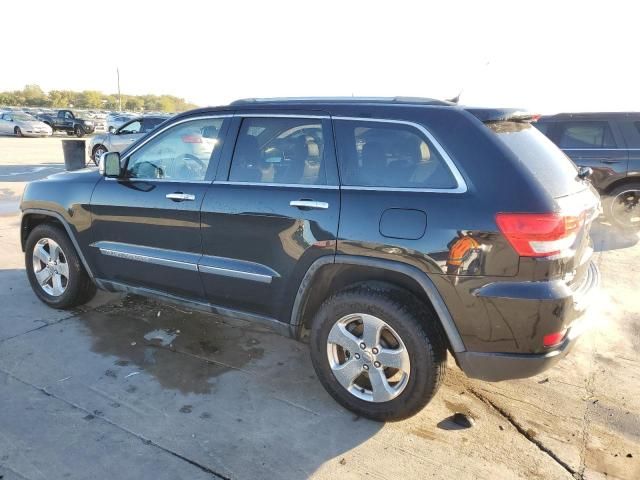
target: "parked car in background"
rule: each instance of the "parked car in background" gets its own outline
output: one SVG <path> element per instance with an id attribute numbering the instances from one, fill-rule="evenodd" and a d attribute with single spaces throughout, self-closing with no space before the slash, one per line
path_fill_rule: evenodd
<path id="1" fill-rule="evenodd" d="M 38 136 L 43 137 L 52 135 L 52 131 L 51 127 L 34 117 L 24 112 L 10 111 L 8 112 L 3 112 L 0 116 L 0 134 L 13 134 L 17 136 L 30 136 L 34 137 Z"/>
<path id="2" fill-rule="evenodd" d="M 312 362 L 320 382 L 337 401 L 359 415 L 382 421 L 403 419 L 416 413 L 431 400 L 444 376 L 449 351 L 467 376 L 493 382 L 536 375 L 563 359 L 584 329 L 583 316 L 598 284 L 599 272 L 592 259 L 591 224 L 599 209 L 598 193 L 559 149 L 529 123 L 533 118 L 509 109 L 466 108 L 433 99 L 343 99 L 288 99 L 239 101 L 225 107 L 201 109 L 177 115 L 121 152 L 103 154 L 99 169 L 60 173 L 26 185 L 22 199 L 21 239 L 28 279 L 37 297 L 52 308 L 71 308 L 88 301 L 98 288 L 150 296 L 205 311 L 257 322 L 299 339 L 309 338 Z"/>
<path id="3" fill-rule="evenodd" d="M 593 171 L 591 178 L 592 183 L 603 196 L 603 212 L 609 222 L 619 228 L 632 231 L 640 231 L 640 113 L 565 113 L 556 115 L 541 117 L 534 125 L 562 149 L 579 167 L 590 167 Z"/>
<path id="4" fill-rule="evenodd" d="M 112 113 L 107 115 L 105 122 L 105 132 L 114 132 L 118 128 L 129 121 L 137 117 L 134 115 L 118 113 Z"/>
<path id="5" fill-rule="evenodd" d="M 88 141 L 87 148 L 87 153 L 97 166 L 101 154 L 112 151 L 120 152 L 136 141 L 140 137 L 153 130 L 168 118 L 164 116 L 146 116 L 132 119 L 118 128 L 114 131 L 95 135 Z"/>
<path id="6" fill-rule="evenodd" d="M 91 120 L 79 118 L 70 110 L 60 110 L 54 115 L 40 115 L 38 118 L 52 128 L 53 132 L 58 131 L 64 131 L 69 135 L 75 135 L 78 137 L 82 137 L 87 134 L 93 133 L 95 129 L 94 122 Z"/>

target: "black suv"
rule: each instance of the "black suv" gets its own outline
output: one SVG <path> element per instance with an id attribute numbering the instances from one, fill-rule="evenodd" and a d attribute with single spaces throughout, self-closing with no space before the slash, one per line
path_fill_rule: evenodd
<path id="1" fill-rule="evenodd" d="M 103 155 L 100 168 L 61 173 L 29 184 L 23 195 L 21 235 L 29 281 L 38 297 L 53 308 L 69 308 L 87 301 L 97 288 L 154 297 L 211 312 L 260 322 L 299 339 L 309 339 L 313 364 L 320 381 L 338 402 L 361 415 L 378 420 L 402 419 L 417 412 L 431 399 L 444 375 L 447 350 L 469 377 L 493 381 L 533 376 L 562 359 L 581 330 L 580 318 L 600 276 L 591 260 L 590 224 L 599 210 L 598 194 L 563 153 L 528 122 L 532 118 L 510 109 L 463 108 L 440 100 L 396 99 L 296 99 L 239 101 L 224 107 L 201 109 L 178 115 L 122 152 Z"/>
<path id="2" fill-rule="evenodd" d="M 556 115 L 542 117 L 535 125 L 555 143 L 579 166 L 592 168 L 594 172 L 591 179 L 594 185 L 603 196 L 603 209 L 606 217 L 610 223 L 621 229 L 635 231 L 640 230 L 640 113 L 564 113 Z"/>

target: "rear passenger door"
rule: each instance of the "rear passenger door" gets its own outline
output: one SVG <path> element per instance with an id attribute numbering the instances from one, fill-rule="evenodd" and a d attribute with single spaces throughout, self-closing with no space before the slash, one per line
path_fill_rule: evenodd
<path id="1" fill-rule="evenodd" d="M 559 122 L 556 128 L 555 134 L 558 146 L 579 166 L 591 167 L 594 171 L 592 181 L 597 188 L 605 189 L 612 181 L 627 174 L 628 155 L 624 141 L 613 122 L 606 121 L 576 120 L 575 121 Z"/>
<path id="2" fill-rule="evenodd" d="M 273 318 L 287 322 L 296 292 L 309 266 L 320 257 L 335 254 L 340 204 L 340 197 L 331 123 L 328 116 L 295 112 L 289 114 L 237 113 L 228 135 L 236 140 L 228 143 L 215 181 L 206 194 L 202 207 L 203 256 L 200 263 L 200 271 L 207 297 L 212 304 Z"/>

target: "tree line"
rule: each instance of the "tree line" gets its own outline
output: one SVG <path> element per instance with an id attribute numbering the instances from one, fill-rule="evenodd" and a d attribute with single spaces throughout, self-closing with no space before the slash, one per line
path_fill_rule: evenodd
<path id="1" fill-rule="evenodd" d="M 118 94 L 105 94 L 99 91 L 87 90 L 80 92 L 65 90 L 52 90 L 46 93 L 37 84 L 26 85 L 22 90 L 0 92 L 0 105 L 9 106 L 32 107 L 93 109 L 119 110 Z M 178 112 L 198 107 L 182 99 L 171 95 L 121 95 L 122 109 L 132 111 L 139 111 L 143 110 L 150 111 Z"/>

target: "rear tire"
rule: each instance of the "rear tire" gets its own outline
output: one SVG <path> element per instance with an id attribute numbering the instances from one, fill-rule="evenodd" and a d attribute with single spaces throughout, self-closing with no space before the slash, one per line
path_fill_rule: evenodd
<path id="1" fill-rule="evenodd" d="M 30 232 L 25 245 L 25 265 L 29 281 L 34 292 L 41 301 L 51 307 L 59 309 L 68 309 L 88 302 L 95 294 L 96 288 L 86 271 L 72 243 L 66 233 L 58 226 L 44 223 L 37 226 Z M 56 284 L 56 271 L 63 279 Z M 51 273 L 50 280 L 42 281 Z"/>
<path id="2" fill-rule="evenodd" d="M 359 415 L 376 421 L 395 421 L 405 419 L 419 412 L 434 396 L 444 376 L 446 368 L 446 345 L 435 313 L 407 292 L 383 287 L 357 286 L 335 294 L 325 301 L 313 319 L 310 338 L 311 358 L 317 375 L 328 393 L 341 405 Z M 374 345 L 366 345 L 365 340 L 376 338 L 366 332 L 380 331 Z M 401 368 L 388 367 L 393 364 Z"/>
<path id="3" fill-rule="evenodd" d="M 640 182 L 631 182 L 619 186 L 610 191 L 605 197 L 603 201 L 603 208 L 606 219 L 614 226 L 621 230 L 629 232 L 635 232 L 640 231 Z"/>

